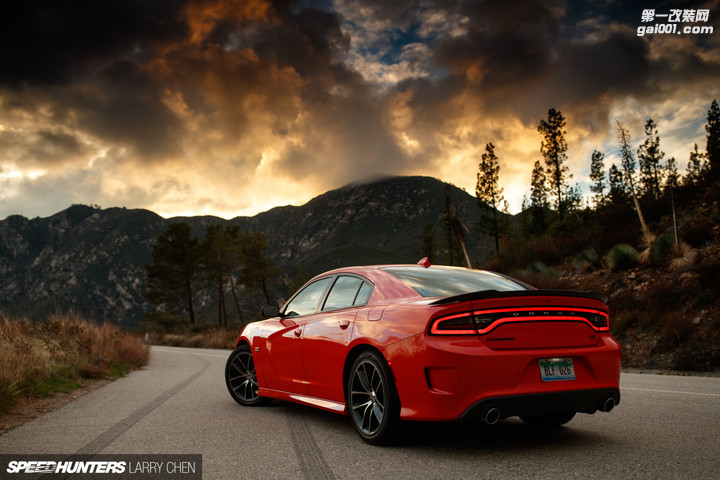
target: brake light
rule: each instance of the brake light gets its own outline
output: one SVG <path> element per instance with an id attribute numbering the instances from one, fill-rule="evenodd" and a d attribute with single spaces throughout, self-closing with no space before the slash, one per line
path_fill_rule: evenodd
<path id="1" fill-rule="evenodd" d="M 477 330 L 474 321 L 474 316 L 469 312 L 466 313 L 444 317 L 435 321 L 432 326 L 431 333 L 438 335 L 448 334 L 457 335 L 476 334 Z"/>
<path id="2" fill-rule="evenodd" d="M 557 308 L 549 309 L 528 307 L 530 308 L 521 308 L 486 310 L 481 310 L 440 317 L 433 321 L 430 328 L 430 334 L 437 335 L 456 335 L 487 334 L 498 326 L 505 323 L 556 321 L 579 321 L 587 323 L 597 332 L 609 331 L 609 315 L 601 310 L 578 308 Z"/>

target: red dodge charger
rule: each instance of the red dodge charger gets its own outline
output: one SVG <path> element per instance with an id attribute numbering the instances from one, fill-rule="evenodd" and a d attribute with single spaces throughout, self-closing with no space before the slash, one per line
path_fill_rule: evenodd
<path id="1" fill-rule="evenodd" d="M 278 398 L 348 415 L 360 435 L 367 443 L 380 444 L 391 440 L 401 420 L 448 421 L 476 415 L 488 424 L 516 415 L 529 425 L 556 426 L 569 422 L 577 412 L 611 411 L 619 401 L 620 347 L 609 331 L 609 315 L 605 296 L 595 292 L 540 290 L 506 276 L 491 272 L 431 265 L 425 258 L 417 265 L 388 265 L 341 268 L 317 276 L 301 288 L 282 308 L 272 305 L 263 306 L 263 315 L 271 318 L 245 326 L 226 365 L 225 378 L 232 398 L 244 406 L 261 405 Z"/>

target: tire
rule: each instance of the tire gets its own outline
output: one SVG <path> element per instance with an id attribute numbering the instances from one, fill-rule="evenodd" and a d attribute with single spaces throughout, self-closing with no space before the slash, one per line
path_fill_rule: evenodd
<path id="1" fill-rule="evenodd" d="M 387 444 L 396 436 L 399 425 L 400 402 L 390 370 L 383 357 L 376 352 L 368 351 L 360 355 L 354 362 L 349 375 L 347 386 L 347 397 L 351 420 L 360 437 L 367 443 L 374 445 Z"/>
<path id="2" fill-rule="evenodd" d="M 258 395 L 258 385 L 254 362 L 249 345 L 243 344 L 235 349 L 231 354 L 226 363 L 225 374 L 226 385 L 231 396 L 238 403 L 245 406 L 256 406 L 268 404 L 272 400 Z"/>
<path id="3" fill-rule="evenodd" d="M 556 413 L 541 415 L 520 415 L 520 419 L 529 426 L 543 428 L 547 428 L 558 427 L 567 423 L 573 419 L 575 415 L 575 412 L 559 412 L 561 413 Z"/>

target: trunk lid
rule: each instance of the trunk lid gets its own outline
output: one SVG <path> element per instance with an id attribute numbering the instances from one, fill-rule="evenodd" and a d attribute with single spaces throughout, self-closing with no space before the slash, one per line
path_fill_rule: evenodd
<path id="1" fill-rule="evenodd" d="M 451 305 L 455 313 L 449 317 L 441 316 L 432 321 L 430 334 L 475 334 L 482 343 L 494 350 L 533 349 L 592 346 L 598 343 L 601 333 L 609 331 L 608 309 L 605 303 L 606 297 L 596 292 L 579 292 L 548 290 L 532 290 L 512 292 L 480 292 L 445 298 L 434 302 L 434 305 Z"/>

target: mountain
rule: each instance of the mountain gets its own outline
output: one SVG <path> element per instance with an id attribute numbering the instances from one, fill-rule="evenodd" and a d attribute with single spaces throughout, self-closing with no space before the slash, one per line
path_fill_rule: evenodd
<path id="1" fill-rule="evenodd" d="M 314 198 L 305 205 L 278 207 L 251 217 L 238 217 L 228 220 L 210 216 L 163 218 L 147 210 L 118 208 L 102 209 L 81 205 L 75 205 L 50 217 L 29 219 L 15 214 L 0 222 L 0 312 L 35 319 L 57 312 L 71 310 L 86 317 L 134 328 L 143 319 L 142 313 L 150 307 L 141 294 L 146 282 L 144 265 L 151 261 L 152 245 L 160 233 L 172 222 L 186 221 L 201 238 L 209 224 L 237 225 L 246 230 L 264 232 L 268 240 L 270 255 L 282 272 L 274 286 L 274 292 L 279 301 L 287 296 L 287 283 L 298 271 L 302 262 L 311 276 L 338 266 L 385 263 L 416 263 L 420 257 L 423 228 L 429 223 L 433 224 L 436 250 L 440 251 L 444 243 L 439 219 L 443 212 L 445 183 L 429 177 L 390 177 L 367 183 L 347 185 Z M 490 239 L 478 232 L 479 212 L 474 197 L 451 185 L 450 195 L 459 217 L 467 229 L 467 242 L 471 259 L 484 258 L 491 248 Z M 247 298 L 243 305 L 253 316 L 258 304 Z M 208 299 L 201 299 L 200 307 L 210 308 Z"/>
<path id="2" fill-rule="evenodd" d="M 115 208 L 100 210 L 87 206 L 76 205 L 48 218 L 27 219 L 21 216 L 11 216 L 0 223 L 0 310 L 16 315 L 35 319 L 58 311 L 71 309 L 80 315 L 121 324 L 135 324 L 146 304 L 140 295 L 145 283 L 144 264 L 150 262 L 153 241 L 164 229 L 167 221 L 154 213 L 144 210 L 130 210 Z"/>

